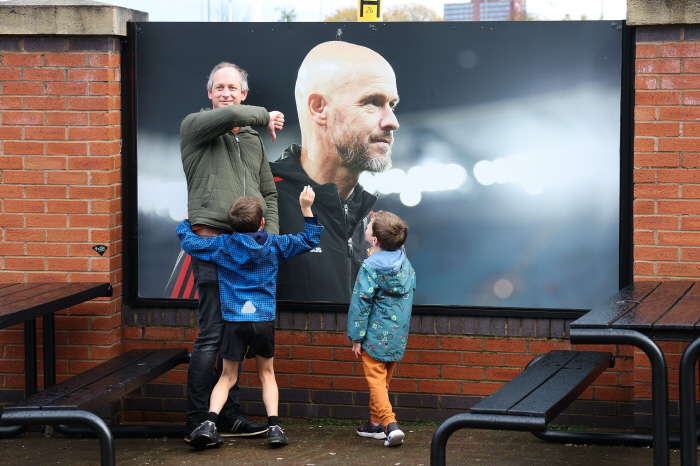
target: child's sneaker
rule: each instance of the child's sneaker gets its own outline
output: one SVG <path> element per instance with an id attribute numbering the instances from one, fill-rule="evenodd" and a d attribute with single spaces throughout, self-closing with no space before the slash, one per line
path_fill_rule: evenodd
<path id="1" fill-rule="evenodd" d="M 394 422 L 387 425 L 385 431 L 386 439 L 383 446 L 393 446 L 402 445 L 405 435 L 396 422 Z"/>
<path id="2" fill-rule="evenodd" d="M 279 425 L 275 425 L 273 426 L 269 426 L 267 431 L 268 437 L 268 443 L 272 445 L 288 445 L 289 443 L 288 439 Z"/>
<path id="3" fill-rule="evenodd" d="M 210 421 L 205 421 L 195 429 L 186 440 L 193 448 L 200 449 L 204 449 L 208 446 L 220 446 L 224 444 L 224 440 L 218 433 L 215 424 Z"/>
<path id="4" fill-rule="evenodd" d="M 357 428 L 357 433 L 359 436 L 372 438 L 377 439 L 385 439 L 386 435 L 384 431 L 384 427 L 381 423 L 377 426 L 372 425 L 372 424 L 369 420 L 367 423 Z"/>

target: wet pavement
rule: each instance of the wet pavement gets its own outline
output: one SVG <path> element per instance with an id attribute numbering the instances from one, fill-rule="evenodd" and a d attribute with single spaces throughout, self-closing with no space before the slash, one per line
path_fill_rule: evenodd
<path id="1" fill-rule="evenodd" d="M 180 438 L 142 439 L 119 439 L 115 440 L 117 465 L 179 466 L 184 465 L 258 465 L 301 466 L 359 465 L 374 464 L 382 466 L 410 465 L 429 466 L 430 443 L 436 426 L 403 426 L 407 436 L 404 444 L 398 447 L 383 447 L 383 441 L 358 437 L 354 427 L 306 425 L 283 426 L 291 444 L 280 448 L 270 448 L 265 437 L 228 439 L 223 447 L 197 451 L 192 449 Z M 447 465 L 499 465 L 503 466 L 548 465 L 597 465 L 640 466 L 653 464 L 652 449 L 635 447 L 581 446 L 544 443 L 528 433 L 465 429 L 453 434 L 448 444 Z M 56 433 L 49 437 L 37 432 L 30 432 L 16 438 L 0 440 L 0 466 L 39 466 L 50 465 L 91 466 L 100 464 L 98 440 L 92 439 L 72 439 Z M 680 465 L 680 452 L 671 450 L 671 465 Z"/>

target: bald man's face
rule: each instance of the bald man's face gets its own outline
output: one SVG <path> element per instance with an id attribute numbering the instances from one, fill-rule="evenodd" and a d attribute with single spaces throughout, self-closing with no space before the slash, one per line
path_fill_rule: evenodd
<path id="1" fill-rule="evenodd" d="M 332 96 L 330 105 L 334 111 L 330 126 L 331 140 L 341 158 L 351 165 L 364 171 L 381 172 L 391 167 L 391 148 L 393 144 L 393 132 L 400 127 L 393 111 L 399 100 L 394 73 L 390 66 L 384 62 L 376 62 L 363 68 L 361 72 L 341 86 L 336 94 Z"/>

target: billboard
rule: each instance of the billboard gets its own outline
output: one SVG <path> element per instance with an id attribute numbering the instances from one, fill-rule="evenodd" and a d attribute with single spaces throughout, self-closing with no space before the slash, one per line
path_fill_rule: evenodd
<path id="1" fill-rule="evenodd" d="M 277 297 L 280 303 L 348 303 L 354 275 L 368 249 L 361 236 L 369 211 L 388 210 L 402 217 L 410 226 L 405 250 L 418 275 L 414 304 L 450 308 L 589 309 L 618 291 L 620 272 L 621 94 L 623 24 L 600 21 L 573 22 L 278 23 L 137 23 L 134 37 L 134 115 L 133 202 L 126 208 L 130 223 L 129 297 L 134 303 L 167 302 L 170 307 L 191 305 L 196 292 L 189 264 L 173 231 L 187 211 L 187 189 L 180 156 L 180 124 L 185 116 L 212 106 L 205 87 L 210 70 L 221 61 L 233 62 L 248 72 L 250 89 L 244 104 L 282 111 L 286 122 L 273 144 L 264 127 L 252 128 L 260 134 L 277 184 L 281 233 L 296 233 L 304 227 L 294 196 L 295 184 L 311 183 L 320 195 L 315 206 L 327 229 L 318 251 L 281 263 Z M 353 150 L 353 139 L 377 144 L 382 134 L 362 125 L 368 121 L 352 113 L 355 103 L 380 79 L 392 80 L 396 95 L 391 109 L 395 122 L 383 122 L 389 163 L 376 167 L 353 165 L 354 169 L 328 174 L 330 164 L 343 165 L 342 142 Z M 323 123 L 330 134 L 325 140 L 309 99 L 323 85 L 328 99 L 346 118 Z M 361 47 L 369 61 L 355 63 L 337 43 Z M 327 42 L 330 49 L 314 58 L 309 52 Z"/>

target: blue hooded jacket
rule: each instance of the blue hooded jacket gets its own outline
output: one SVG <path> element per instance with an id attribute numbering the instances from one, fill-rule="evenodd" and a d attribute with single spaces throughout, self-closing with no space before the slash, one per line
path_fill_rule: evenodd
<path id="1" fill-rule="evenodd" d="M 416 283 L 415 272 L 402 250 L 395 251 L 377 251 L 364 261 L 358 274 L 351 299 L 347 323 L 348 327 L 348 337 L 354 342 L 361 341 L 363 349 L 375 360 L 387 362 L 401 360 L 405 351 L 408 335 L 414 294 Z"/>

